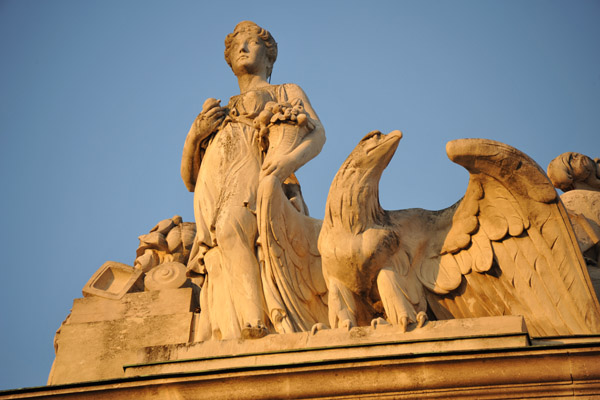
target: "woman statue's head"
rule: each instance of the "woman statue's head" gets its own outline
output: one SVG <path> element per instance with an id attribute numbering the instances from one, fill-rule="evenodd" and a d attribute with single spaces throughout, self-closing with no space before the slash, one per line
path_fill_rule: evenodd
<path id="1" fill-rule="evenodd" d="M 600 190 L 600 160 L 596 159 L 594 160 L 582 154 L 573 152 L 568 152 L 562 154 L 551 161 L 547 169 L 547 173 L 554 186 L 565 192 L 575 189 Z"/>
<path id="2" fill-rule="evenodd" d="M 266 51 L 267 65 L 266 77 L 269 78 L 271 75 L 273 67 L 277 57 L 277 44 L 270 33 L 253 22 L 249 21 L 243 21 L 238 23 L 232 33 L 228 34 L 225 40 L 225 52 L 224 50 L 225 60 L 233 70 L 231 53 L 236 37 L 242 34 L 249 34 L 256 35 L 260 40 L 264 46 Z"/>

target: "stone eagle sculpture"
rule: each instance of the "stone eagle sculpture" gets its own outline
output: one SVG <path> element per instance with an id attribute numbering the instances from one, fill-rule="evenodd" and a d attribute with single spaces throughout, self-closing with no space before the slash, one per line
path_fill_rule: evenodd
<path id="1" fill-rule="evenodd" d="M 398 130 L 387 135 L 374 131 L 365 136 L 348 157 L 333 180 L 327 201 L 326 210 L 318 245 L 321 254 L 323 273 L 329 289 L 329 320 L 331 327 L 364 325 L 383 316 L 391 323 L 405 327 L 411 322 L 423 324 L 428 304 L 430 314 L 440 319 L 511 315 L 524 315 L 531 336 L 547 336 L 600 333 L 600 307 L 592 286 L 568 216 L 552 184 L 538 165 L 522 152 L 502 143 L 483 139 L 462 139 L 449 142 L 446 149 L 449 159 L 469 170 L 470 178 L 465 196 L 451 207 L 440 211 L 417 209 L 386 211 L 380 205 L 378 195 L 379 179 L 395 152 L 402 135 Z"/>

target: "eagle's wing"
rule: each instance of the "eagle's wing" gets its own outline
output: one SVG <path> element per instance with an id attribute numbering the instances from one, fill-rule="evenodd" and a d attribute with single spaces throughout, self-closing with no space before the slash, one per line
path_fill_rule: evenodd
<path id="1" fill-rule="evenodd" d="M 277 332 L 284 333 L 307 331 L 316 323 L 328 323 L 327 301 L 327 289 L 321 267 L 321 259 L 317 246 L 318 237 L 321 227 L 321 221 L 307 216 L 299 212 L 285 195 L 280 180 L 273 176 L 269 176 L 261 180 L 258 191 L 257 204 L 257 218 L 259 226 L 259 240 L 261 256 L 261 273 L 265 298 L 269 316 Z"/>
<path id="2" fill-rule="evenodd" d="M 471 174 L 466 194 L 453 216 L 452 225 L 439 252 L 425 261 L 417 272 L 422 283 L 437 295 L 429 295 L 433 311 L 441 317 L 475 317 L 495 315 L 523 315 L 533 336 L 585 334 L 600 332 L 600 308 L 573 230 L 565 209 L 549 179 L 537 164 L 522 152 L 502 143 L 481 139 L 460 139 L 448 143 L 447 152 L 450 159 L 466 168 Z"/>

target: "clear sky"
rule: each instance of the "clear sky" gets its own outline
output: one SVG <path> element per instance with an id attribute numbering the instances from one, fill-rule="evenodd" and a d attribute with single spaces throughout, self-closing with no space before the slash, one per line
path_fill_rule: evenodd
<path id="1" fill-rule="evenodd" d="M 308 1 L 288 2 L 103 0 L 77 1 L 18 1 L 0 1 L 0 173 L 4 227 L 1 231 L 1 246 L 0 389 L 44 385 L 54 356 L 53 337 L 87 280 L 107 259 L 132 264 L 140 235 L 148 232 L 157 221 L 177 215 L 193 222 L 192 194 L 187 192 L 179 174 L 182 147 L 188 129 L 207 97 L 221 98 L 224 103 L 239 91 L 237 82 L 223 58 L 224 38 L 240 20 L 252 20 L 271 31 L 280 48 L 271 83 L 294 82 L 303 87 L 326 129 L 327 141 L 322 153 L 298 173 L 311 215 L 322 218 L 328 189 L 335 172 L 361 137 L 372 130 L 403 130 L 404 137 L 382 180 L 380 194 L 384 209 L 420 208 L 441 209 L 453 204 L 465 193 L 468 172 L 446 159 L 445 142 L 456 138 L 477 137 L 502 141 L 528 154 L 545 169 L 551 159 L 568 150 L 595 157 L 600 155 L 600 1 L 508 1 Z"/>

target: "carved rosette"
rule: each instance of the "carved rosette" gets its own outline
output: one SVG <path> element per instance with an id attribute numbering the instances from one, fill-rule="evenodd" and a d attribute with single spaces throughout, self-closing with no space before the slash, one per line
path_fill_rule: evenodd
<path id="1" fill-rule="evenodd" d="M 146 274 L 144 282 L 146 291 L 150 291 L 181 288 L 187 281 L 185 265 L 178 262 L 167 262 L 154 268 Z"/>

